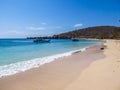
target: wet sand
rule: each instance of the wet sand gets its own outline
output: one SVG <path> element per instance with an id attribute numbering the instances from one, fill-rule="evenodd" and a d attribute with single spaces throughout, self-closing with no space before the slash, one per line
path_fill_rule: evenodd
<path id="1" fill-rule="evenodd" d="M 96 45 L 89 48 L 86 51 L 82 52 L 78 52 L 73 54 L 73 55 L 66 57 L 61 58 L 50 63 L 46 64 L 43 65 L 38 68 L 32 69 L 25 72 L 19 73 L 14 75 L 1 78 L 0 79 L 0 90 L 65 90 L 65 89 L 69 90 L 69 86 L 70 88 L 72 83 L 73 84 L 80 77 L 82 72 L 93 62 L 97 60 L 99 61 L 100 59 L 104 58 L 103 50 L 99 49 L 104 46 L 102 45 L 104 44 L 98 44 L 100 45 Z M 74 90 L 78 90 L 76 89 L 71 89 Z"/>

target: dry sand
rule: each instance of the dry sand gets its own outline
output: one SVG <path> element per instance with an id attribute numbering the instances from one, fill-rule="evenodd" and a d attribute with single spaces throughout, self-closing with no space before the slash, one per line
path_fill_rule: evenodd
<path id="1" fill-rule="evenodd" d="M 77 80 L 72 83 L 67 87 L 66 88 L 65 90 L 120 90 L 120 41 L 118 40 L 107 40 L 105 44 L 106 44 L 107 47 L 104 52 L 105 58 L 98 61 L 93 62 L 87 69 L 85 69 L 79 77 Z"/>
<path id="2" fill-rule="evenodd" d="M 0 78 L 0 90 L 62 90 L 66 89 L 72 86 L 73 89 L 71 90 L 75 90 L 74 88 L 74 83 L 72 82 L 78 82 L 76 81 L 80 76 L 82 71 L 92 63 L 93 61 L 98 60 L 105 57 L 104 56 L 102 50 L 99 49 L 104 46 L 103 45 L 104 44 L 99 45 L 96 45 L 90 48 L 83 52 L 79 52 L 75 53 L 72 55 L 67 57 L 61 58 L 57 60 L 39 67 L 39 68 L 29 70 L 25 72 L 21 73 L 6 77 Z M 115 69 L 114 69 L 115 71 L 117 70 Z M 84 76 L 83 74 L 82 78 Z M 118 62 L 117 60 L 116 63 Z M 93 74 L 92 76 L 94 76 Z M 87 83 L 84 85 L 86 85 Z M 72 83 L 73 85 L 71 85 Z"/>

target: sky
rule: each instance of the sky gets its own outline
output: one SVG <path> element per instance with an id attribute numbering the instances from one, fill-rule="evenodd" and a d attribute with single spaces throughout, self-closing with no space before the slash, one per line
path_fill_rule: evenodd
<path id="1" fill-rule="evenodd" d="M 95 26 L 107 26 L 105 25 L 114 26 L 120 26 L 120 22 L 117 21 L 120 20 L 120 0 L 0 0 L 0 38 L 22 38 L 32 36 L 48 36 L 60 33 L 71 31 L 77 29 Z"/>

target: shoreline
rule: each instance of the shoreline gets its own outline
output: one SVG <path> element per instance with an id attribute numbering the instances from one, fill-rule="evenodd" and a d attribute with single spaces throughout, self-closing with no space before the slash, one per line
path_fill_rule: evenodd
<path id="1" fill-rule="evenodd" d="M 103 44 L 103 41 L 99 41 L 101 42 L 94 44 L 87 47 L 81 48 L 82 49 L 73 50 L 71 51 L 58 54 L 44 57 L 40 58 L 36 58 L 31 60 L 25 61 L 23 61 L 7 65 L 1 66 L 0 69 L 1 70 L 0 73 L 0 78 L 1 78 L 13 75 L 18 73 L 22 73 L 27 71 L 28 70 L 36 68 L 38 68 L 43 65 L 47 63 L 50 63 L 54 61 L 60 59 L 58 58 L 62 58 L 66 57 L 71 56 L 71 55 L 76 53 L 85 51 L 87 49 L 99 44 Z M 5 69 L 8 68 L 10 69 Z M 24 67 L 21 67 L 22 66 Z"/>
<path id="2" fill-rule="evenodd" d="M 104 58 L 103 51 L 99 48 L 103 47 L 103 44 L 100 43 L 100 44 L 92 46 L 89 48 L 88 48 L 83 52 L 78 52 L 71 55 L 71 56 L 59 58 L 59 59 L 49 63 L 47 63 L 37 68 L 32 69 L 24 72 L 9 76 L 1 78 L 0 79 L 0 90 L 27 90 L 25 89 L 34 90 L 61 90 L 67 86 L 72 82 L 77 79 L 77 78 L 85 68 L 89 66 L 90 64 L 96 60 L 99 60 L 100 58 Z"/>

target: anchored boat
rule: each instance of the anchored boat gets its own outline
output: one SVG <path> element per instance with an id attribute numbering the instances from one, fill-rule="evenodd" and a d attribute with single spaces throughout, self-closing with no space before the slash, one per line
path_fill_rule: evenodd
<path id="1" fill-rule="evenodd" d="M 33 40 L 33 42 L 50 42 L 50 40 L 42 39 L 37 39 Z"/>
<path id="2" fill-rule="evenodd" d="M 81 39 L 77 38 L 73 38 L 70 40 L 75 41 L 79 41 Z"/>

